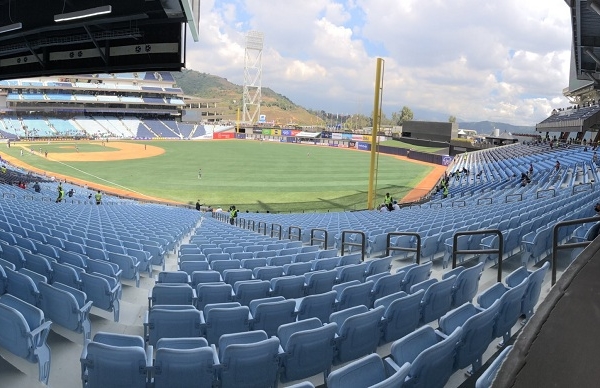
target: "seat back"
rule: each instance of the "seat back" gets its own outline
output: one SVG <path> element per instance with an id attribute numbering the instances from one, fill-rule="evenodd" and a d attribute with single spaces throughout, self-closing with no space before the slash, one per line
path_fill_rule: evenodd
<path id="1" fill-rule="evenodd" d="M 452 307 L 458 307 L 467 302 L 471 302 L 477 293 L 478 289 L 479 281 L 484 264 L 479 262 L 478 264 L 459 273 L 453 286 Z"/>
<path id="2" fill-rule="evenodd" d="M 457 277 L 454 275 L 446 279 L 434 283 L 428 287 L 423 296 L 421 304 L 421 321 L 423 324 L 431 322 L 438 319 L 451 309 L 452 305 L 452 288 Z"/>
<path id="3" fill-rule="evenodd" d="M 427 262 L 427 263 L 412 267 L 407 271 L 405 276 L 403 280 L 403 291 L 408 292 L 412 286 L 416 284 L 424 281 L 429 279 L 431 273 L 432 261 Z"/>
<path id="4" fill-rule="evenodd" d="M 374 275 L 380 273 L 387 272 L 391 269 L 391 265 L 392 257 L 388 255 L 387 257 L 379 258 L 368 261 L 366 271 L 366 276 Z"/>
<path id="5" fill-rule="evenodd" d="M 265 280 L 269 281 L 274 278 L 283 276 L 283 267 L 279 266 L 265 266 L 263 267 L 258 267 L 254 268 L 253 272 L 255 279 Z"/>
<path id="6" fill-rule="evenodd" d="M 24 267 L 25 261 L 24 255 L 21 250 L 18 246 L 10 245 L 2 245 L 2 258 L 7 261 L 15 265 L 17 270 Z"/>
<path id="7" fill-rule="evenodd" d="M 550 266 L 550 262 L 547 262 L 542 265 L 542 267 L 533 272 L 529 277 L 528 285 L 523 297 L 522 308 L 521 312 L 524 314 L 526 319 L 529 319 L 533 313 L 534 308 L 538 301 L 541 293 L 541 288 L 546 274 Z"/>
<path id="8" fill-rule="evenodd" d="M 114 285 L 110 284 L 108 278 L 95 274 L 81 273 L 81 278 L 82 290 L 87 295 L 88 299 L 92 301 L 94 306 L 107 311 L 114 311 L 114 322 L 118 322 L 119 318 L 120 304 L 118 296 L 119 296 L 119 284 Z"/>
<path id="9" fill-rule="evenodd" d="M 318 318 L 321 322 L 325 323 L 329 322 L 329 318 L 335 308 L 335 301 L 337 294 L 335 291 L 329 291 L 321 294 L 309 295 L 301 299 L 298 309 L 298 320 L 303 320 L 311 318 Z"/>
<path id="10" fill-rule="evenodd" d="M 148 343 L 154 346 L 160 338 L 192 337 L 201 337 L 202 333 L 201 326 L 201 313 L 192 306 L 179 306 L 159 305 L 148 312 L 148 320 L 145 326 Z"/>
<path id="11" fill-rule="evenodd" d="M 88 315 L 90 305 L 86 307 L 87 311 L 81 309 L 85 307 L 87 297 L 84 292 L 58 283 L 51 285 L 44 283 L 39 283 L 40 297 L 40 307 L 44 313 L 47 319 L 51 320 L 56 324 L 78 333 L 84 333 L 84 339 L 90 339 L 91 325 Z"/>
<path id="12" fill-rule="evenodd" d="M 342 283 L 354 280 L 357 280 L 364 283 L 365 277 L 365 272 L 367 268 L 367 263 L 362 263 L 360 264 L 355 264 L 347 265 L 343 267 L 338 267 L 338 281 Z"/>
<path id="13" fill-rule="evenodd" d="M 23 252 L 26 261 L 24 267 L 30 270 L 46 277 L 50 283 L 52 281 L 53 275 L 53 271 L 49 260 L 44 256 L 27 252 Z"/>
<path id="14" fill-rule="evenodd" d="M 331 258 L 327 258 L 317 259 L 312 261 L 312 268 L 310 268 L 314 271 L 325 270 L 330 270 L 335 269 L 338 265 L 339 261 L 339 257 L 329 257 Z"/>
<path id="15" fill-rule="evenodd" d="M 501 296 L 499 309 L 494 332 L 495 337 L 503 336 L 506 343 L 510 337 L 511 330 L 521 315 L 522 301 L 529 282 L 529 278 L 525 278 L 519 285 L 509 289 Z"/>
<path id="16" fill-rule="evenodd" d="M 312 263 L 308 262 L 299 262 L 295 263 L 287 264 L 283 266 L 285 275 L 288 276 L 296 276 L 303 275 L 311 271 L 312 269 Z"/>
<path id="17" fill-rule="evenodd" d="M 158 273 L 157 282 L 160 283 L 189 283 L 190 279 L 187 273 L 183 271 L 163 271 Z"/>
<path id="18" fill-rule="evenodd" d="M 379 299 L 392 294 L 402 291 L 402 281 L 405 275 L 404 271 L 398 273 L 385 275 L 376 280 L 372 290 L 373 298 L 375 300 Z"/>
<path id="19" fill-rule="evenodd" d="M 7 277 L 7 283 L 6 292 L 34 306 L 38 306 L 39 296 L 39 291 L 34 281 L 28 276 L 22 273 L 11 270 L 12 269 L 5 268 L 5 272 Z"/>
<path id="20" fill-rule="evenodd" d="M 147 379 L 146 355 L 143 347 L 133 346 L 116 346 L 95 342 L 90 342 L 86 348 L 87 352 L 84 359 L 81 360 L 82 366 L 85 372 L 84 377 L 86 387 L 95 388 L 115 386 L 138 388 L 145 388 Z"/>
<path id="21" fill-rule="evenodd" d="M 238 268 L 240 269 L 228 269 L 223 271 L 222 275 L 224 282 L 233 285 L 238 281 L 243 281 L 252 280 L 252 269 Z"/>
<path id="22" fill-rule="evenodd" d="M 476 372 L 482 364 L 482 356 L 494 338 L 494 325 L 498 314 L 501 301 L 496 301 L 493 305 L 469 318 L 461 327 L 463 331 L 457 353 L 456 358 L 456 368 L 461 369 L 466 367 L 471 364 L 473 365 L 473 371 Z"/>
<path id="23" fill-rule="evenodd" d="M 295 298 L 299 298 L 304 296 L 304 276 L 288 276 L 284 277 L 274 278 L 271 281 L 272 296 L 282 296 L 287 299 Z"/>
<path id="24" fill-rule="evenodd" d="M 337 271 L 333 270 L 323 271 L 310 272 L 305 274 L 306 290 L 306 295 L 312 295 L 319 294 L 331 291 L 333 286 L 336 282 L 337 275 Z"/>
<path id="25" fill-rule="evenodd" d="M 337 310 L 343 310 L 352 307 L 362 305 L 369 307 L 372 305 L 371 291 L 373 284 L 372 280 L 367 282 L 349 286 L 344 288 L 338 295 L 338 299 Z"/>
<path id="26" fill-rule="evenodd" d="M 56 262 L 51 262 L 52 270 L 52 281 L 61 283 L 74 288 L 80 288 L 81 286 L 80 272 L 77 271 L 74 267 Z"/>
<path id="27" fill-rule="evenodd" d="M 215 261 L 211 262 L 211 269 L 220 273 L 223 274 L 223 271 L 229 269 L 240 269 L 241 265 L 239 260 L 217 260 L 219 261 Z"/>
<path id="28" fill-rule="evenodd" d="M 295 321 L 296 317 L 295 311 L 296 303 L 294 300 L 276 300 L 280 298 L 273 297 L 275 298 L 267 298 L 260 300 L 254 300 L 248 305 L 253 318 L 252 323 L 252 330 L 262 330 L 266 332 L 268 336 L 273 336 L 277 335 L 277 330 L 280 325 Z"/>
<path id="29" fill-rule="evenodd" d="M 264 298 L 268 297 L 270 292 L 270 281 L 250 280 L 252 281 L 245 281 L 237 282 L 234 286 L 235 295 L 234 300 L 245 306 L 249 305 L 250 302 L 255 299 Z"/>
<path id="30" fill-rule="evenodd" d="M 340 364 L 374 352 L 377 348 L 381 334 L 382 319 L 385 309 L 381 306 L 371 310 L 348 317 L 338 329 L 338 351 L 333 364 Z"/>
<path id="31" fill-rule="evenodd" d="M 185 387 L 192 387 L 196 386 L 207 387 L 211 387 L 214 382 L 214 351 L 209 347 L 200 347 L 188 349 L 177 349 L 161 347 L 157 349 L 153 368 L 154 384 L 154 388 L 167 388 L 176 386 Z"/>
<path id="32" fill-rule="evenodd" d="M 203 310 L 207 304 L 221 303 L 230 302 L 232 299 L 232 287 L 230 284 L 217 283 L 213 284 L 198 284 L 196 289 L 197 291 L 197 299 L 196 306 L 199 310 Z"/>
<path id="33" fill-rule="evenodd" d="M 241 260 L 241 267 L 246 269 L 250 269 L 253 270 L 258 267 L 263 267 L 267 265 L 267 259 L 265 258 L 254 258 L 250 259 L 245 259 Z"/>
<path id="34" fill-rule="evenodd" d="M 386 375 L 384 365 L 382 359 L 376 354 L 370 354 L 332 372 L 327 378 L 327 388 L 334 388 L 359 387 L 371 387 L 385 379 Z"/>
<path id="35" fill-rule="evenodd" d="M 223 367 L 219 372 L 219 380 L 223 388 L 232 387 L 240 388 L 251 387 L 267 387 L 276 386 L 276 382 L 279 365 L 278 353 L 279 341 L 277 338 L 269 338 L 262 341 L 246 344 L 233 344 L 229 345 L 222 351 L 222 355 L 220 361 Z"/>
<path id="36" fill-rule="evenodd" d="M 189 284 L 167 283 L 169 284 L 158 283 L 152 288 L 151 305 L 193 305 L 194 301 L 194 293 L 192 288 Z"/>
<path id="37" fill-rule="evenodd" d="M 385 321 L 382 338 L 382 343 L 388 343 L 396 340 L 414 331 L 419 325 L 421 319 L 420 308 L 422 299 L 425 292 L 424 289 L 412 294 L 408 294 L 401 292 L 393 294 L 375 301 L 374 307 L 384 306 L 385 310 L 384 316 Z"/>
<path id="38" fill-rule="evenodd" d="M 335 344 L 334 339 L 338 328 L 336 323 L 323 325 L 314 317 L 315 327 L 294 331 L 294 326 L 307 321 L 296 322 L 281 326 L 283 328 L 278 333 L 283 349 L 286 351 L 282 357 L 282 371 L 281 378 L 282 382 L 304 379 L 319 373 L 327 374 L 333 361 Z"/>
<path id="39" fill-rule="evenodd" d="M 209 269 L 209 265 L 208 262 L 204 261 L 184 261 L 179 264 L 179 270 L 186 272 L 190 277 L 194 271 L 204 271 Z"/>
<path id="40" fill-rule="evenodd" d="M 249 322 L 249 308 L 246 306 L 239 306 L 239 303 L 234 303 L 230 304 L 209 304 L 204 307 L 205 330 L 205 336 L 208 342 L 215 345 L 223 334 L 246 332 L 250 329 Z M 231 305 L 238 305 L 236 306 L 229 306 Z"/>

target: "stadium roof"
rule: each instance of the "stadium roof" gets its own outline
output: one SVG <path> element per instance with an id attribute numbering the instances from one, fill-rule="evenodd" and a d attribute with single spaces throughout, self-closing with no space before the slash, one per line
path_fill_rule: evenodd
<path id="1" fill-rule="evenodd" d="M 194 39 L 198 40 L 198 20 L 199 0 L 12 0 L 0 0 L 0 79 L 32 76 L 105 72 L 157 70 L 179 70 L 184 62 L 186 31 L 183 26 L 188 23 Z"/>
<path id="2" fill-rule="evenodd" d="M 600 79 L 600 0 L 565 0 L 571 11 L 573 56 L 576 78 L 580 80 L 594 81 L 597 86 Z"/>

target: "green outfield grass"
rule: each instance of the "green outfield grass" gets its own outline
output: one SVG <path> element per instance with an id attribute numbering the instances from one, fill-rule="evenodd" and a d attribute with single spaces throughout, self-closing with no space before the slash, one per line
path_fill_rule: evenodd
<path id="1" fill-rule="evenodd" d="M 59 173 L 90 181 L 128 189 L 153 196 L 185 203 L 193 203 L 197 200 L 214 207 L 221 206 L 226 208 L 234 204 L 242 211 L 252 211 L 293 212 L 362 209 L 366 207 L 370 153 L 334 148 L 267 142 L 230 140 L 232 141 L 153 141 L 145 143 L 165 148 L 166 153 L 150 158 L 121 161 L 91 162 L 55 162 L 27 153 L 21 159 L 18 146 L 2 150 L 36 167 L 46 170 L 48 174 Z M 378 165 L 377 194 L 381 200 L 387 191 L 397 198 L 401 198 L 407 193 L 431 171 L 432 167 L 401 161 L 391 156 L 380 155 Z M 95 150 L 107 151 L 109 147 L 79 142 L 67 142 L 49 145 L 32 143 L 32 149 L 48 149 L 49 157 L 54 152 L 75 152 L 74 144 L 78 144 L 80 152 Z M 200 168 L 202 172 L 201 179 L 197 176 Z"/>

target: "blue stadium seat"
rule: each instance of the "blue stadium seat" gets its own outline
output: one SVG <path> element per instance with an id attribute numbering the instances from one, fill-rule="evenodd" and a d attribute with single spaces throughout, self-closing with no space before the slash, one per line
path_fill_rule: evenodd
<path id="1" fill-rule="evenodd" d="M 523 297 L 521 312 L 525 317 L 525 323 L 532 316 L 535 306 L 539 299 L 544 278 L 551 264 L 547 261 L 538 269 L 534 271 L 527 271 L 525 267 L 521 267 L 506 277 L 506 284 L 510 287 L 517 287 L 525 278 L 529 279 L 527 287 Z"/>
<path id="2" fill-rule="evenodd" d="M 475 388 L 491 388 L 493 381 L 503 362 L 507 357 L 514 346 L 510 345 L 505 348 L 496 358 L 490 365 L 480 376 L 476 381 Z"/>
<path id="3" fill-rule="evenodd" d="M 333 286 L 336 282 L 337 276 L 337 271 L 333 270 L 327 271 L 320 271 L 310 272 L 305 274 L 306 292 L 307 295 L 312 295 L 319 294 L 331 291 Z"/>
<path id="4" fill-rule="evenodd" d="M 421 320 L 421 302 L 425 291 L 421 290 L 411 294 L 407 294 L 401 291 L 384 297 L 374 301 L 374 307 L 382 306 L 385 308 L 384 317 L 384 322 L 381 343 L 388 343 L 403 337 L 417 328 Z"/>
<path id="5" fill-rule="evenodd" d="M 384 360 L 398 370 L 404 363 L 410 363 L 410 371 L 404 382 L 403 386 L 419 388 L 443 388 L 454 371 L 456 348 L 462 334 L 462 329 L 458 328 L 450 335 L 446 337 L 437 332 L 429 326 L 424 326 L 396 341 L 392 344 L 390 357 Z"/>
<path id="6" fill-rule="evenodd" d="M 295 300 L 287 300 L 280 296 L 265 298 L 255 299 L 249 303 L 249 309 L 252 316 L 251 330 L 262 330 L 266 332 L 268 336 L 272 336 L 277 335 L 277 330 L 280 325 L 290 323 L 296 320 L 296 314 L 295 310 L 296 304 Z"/>
<path id="7" fill-rule="evenodd" d="M 270 282 L 265 280 L 266 281 L 256 280 L 251 280 L 249 281 L 241 281 L 234 284 L 234 294 L 233 301 L 240 303 L 241 305 L 248 306 L 251 301 L 255 299 L 264 298 L 268 297 L 270 293 Z"/>
<path id="8" fill-rule="evenodd" d="M 108 311 L 112 311 L 114 314 L 114 321 L 118 323 L 120 312 L 120 303 L 119 298 L 121 286 L 116 280 L 97 274 L 93 274 L 81 273 L 81 289 L 92 302 L 95 307 Z"/>
<path id="9" fill-rule="evenodd" d="M 190 277 L 194 271 L 204 271 L 209 270 L 209 266 L 208 262 L 204 261 L 184 261 L 179 263 L 179 270 L 182 271 L 186 272 Z"/>
<path id="10" fill-rule="evenodd" d="M 421 303 L 421 323 L 425 324 L 436 320 L 448 312 L 452 306 L 452 288 L 455 282 L 456 276 L 453 275 L 443 280 L 435 282 L 426 288 Z"/>
<path id="11" fill-rule="evenodd" d="M 253 275 L 255 279 L 264 280 L 269 281 L 274 278 L 283 276 L 283 266 L 276 266 L 272 265 L 274 266 L 269 266 L 257 267 L 253 269 Z"/>
<path id="12" fill-rule="evenodd" d="M 342 310 L 361 305 L 368 307 L 372 306 L 371 291 L 373 287 L 373 282 L 369 281 L 364 283 L 363 284 L 356 280 L 344 283 L 333 286 L 333 290 L 337 292 L 337 310 Z"/>
<path id="13" fill-rule="evenodd" d="M 327 388 L 361 387 L 386 388 L 393 388 L 402 387 L 410 371 L 410 364 L 406 363 L 396 370 L 390 375 L 386 370 L 383 360 L 376 354 L 370 354 L 332 372 L 327 379 Z"/>
<path id="14" fill-rule="evenodd" d="M 365 271 L 365 275 L 366 277 L 377 274 L 382 273 L 389 272 L 391 268 L 391 263 L 392 259 L 391 255 L 386 257 L 373 259 L 367 262 L 367 267 Z"/>
<path id="15" fill-rule="evenodd" d="M 280 341 L 283 352 L 281 356 L 281 365 L 282 369 L 280 378 L 283 383 L 306 378 L 317 374 L 322 373 L 325 380 L 330 370 L 334 355 L 335 337 L 337 330 L 337 325 L 334 323 L 322 325 L 320 320 L 316 318 L 311 318 L 306 320 L 281 325 L 277 331 L 277 335 Z"/>
<path id="16" fill-rule="evenodd" d="M 274 296 L 282 296 L 287 299 L 304 297 L 305 291 L 304 276 L 286 276 L 271 279 L 271 294 Z"/>
<path id="17" fill-rule="evenodd" d="M 94 340 L 86 342 L 80 359 L 82 372 L 81 374 L 83 387 L 87 388 L 106 387 L 119 387 L 146 388 L 148 379 L 148 372 L 152 365 L 152 348 L 145 349 L 143 338 L 135 336 L 107 333 L 99 333 L 94 336 Z"/>
<path id="18" fill-rule="evenodd" d="M 357 306 L 331 314 L 330 318 L 330 322 L 337 324 L 338 328 L 336 343 L 337 352 L 334 361 L 334 366 L 349 361 L 350 361 L 376 351 L 381 336 L 382 322 L 382 318 L 385 310 L 382 306 L 369 310 L 364 306 Z"/>
<path id="19" fill-rule="evenodd" d="M 157 283 L 150 292 L 148 298 L 148 306 L 150 310 L 155 305 L 194 305 L 196 301 L 196 292 L 189 284 L 175 283 Z"/>
<path id="20" fill-rule="evenodd" d="M 219 339 L 219 363 L 216 367 L 220 388 L 242 388 L 277 387 L 277 375 L 279 367 L 279 340 L 275 338 L 267 338 L 266 333 L 259 331 L 224 335 Z"/>
<path id="21" fill-rule="evenodd" d="M 198 337 L 202 337 L 202 321 L 201 312 L 196 310 L 194 306 L 176 305 L 158 305 L 146 313 L 144 323 L 144 337 L 150 345 L 156 345 L 157 341 L 163 338 Z"/>
<path id="22" fill-rule="evenodd" d="M 251 315 L 247 306 L 242 306 L 236 302 L 224 303 L 210 304 L 206 305 L 201 313 L 200 319 L 204 330 L 204 336 L 210 344 L 215 344 L 219 342 L 219 338 L 224 334 L 238 333 L 245 332 L 250 330 L 250 323 Z"/>
<path id="23" fill-rule="evenodd" d="M 232 296 L 233 290 L 231 284 L 217 283 L 201 283 L 197 285 L 196 290 L 197 297 L 196 304 L 196 308 L 202 311 L 207 304 L 222 303 L 228 302 L 232 301 Z"/>
<path id="24" fill-rule="evenodd" d="M 330 291 L 324 293 L 306 296 L 302 298 L 296 299 L 296 308 L 298 320 L 303 320 L 313 318 L 317 318 L 322 322 L 327 323 L 331 314 L 335 311 L 337 292 L 335 291 Z"/>
<path id="25" fill-rule="evenodd" d="M 7 277 L 7 282 L 6 293 L 14 296 L 25 302 L 35 306 L 39 306 L 39 291 L 35 283 L 30 277 L 25 274 L 5 268 L 5 272 Z"/>
<path id="26" fill-rule="evenodd" d="M 156 347 L 156 354 L 152 370 L 153 379 L 152 383 L 154 388 L 184 387 L 211 387 L 216 383 L 214 365 L 217 358 L 216 352 L 207 343 L 203 338 L 168 339 L 164 338 L 158 341 Z"/>
<path id="27" fill-rule="evenodd" d="M 4 295 L 0 297 L 0 331 L 0 346 L 19 357 L 23 358 L 32 363 L 38 363 L 39 371 L 39 381 L 48 384 L 51 363 L 50 350 L 46 342 L 52 322 L 45 319 L 44 314 L 40 309 L 17 298 L 11 295 Z"/>
<path id="28" fill-rule="evenodd" d="M 464 267 L 460 266 L 444 274 L 443 279 L 456 274 L 456 279 L 452 288 L 452 307 L 454 308 L 458 307 L 467 302 L 472 302 L 472 299 L 476 296 L 480 277 L 483 270 L 484 263 L 478 263 L 478 264 L 470 268 L 465 269 Z"/>
<path id="29" fill-rule="evenodd" d="M 91 323 L 89 319 L 89 312 L 92 306 L 93 301 L 87 301 L 87 297 L 85 293 L 79 290 L 57 283 L 51 284 L 41 283 L 38 285 L 40 293 L 40 307 L 47 318 L 51 320 L 56 324 L 78 333 L 82 333 L 84 341 L 90 339 L 91 331 Z"/>

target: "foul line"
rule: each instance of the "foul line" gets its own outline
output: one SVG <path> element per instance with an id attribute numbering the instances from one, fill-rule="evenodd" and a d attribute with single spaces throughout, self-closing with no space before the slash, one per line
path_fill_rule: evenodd
<path id="1" fill-rule="evenodd" d="M 63 162 L 49 158 L 47 159 L 57 163 L 59 163 L 73 169 L 77 171 L 92 177 L 105 182 L 113 186 L 116 186 L 125 190 L 138 194 L 142 196 L 150 199 L 154 199 L 154 198 L 145 194 L 129 188 L 125 186 L 119 184 L 105 179 L 92 174 L 80 169 Z"/>

